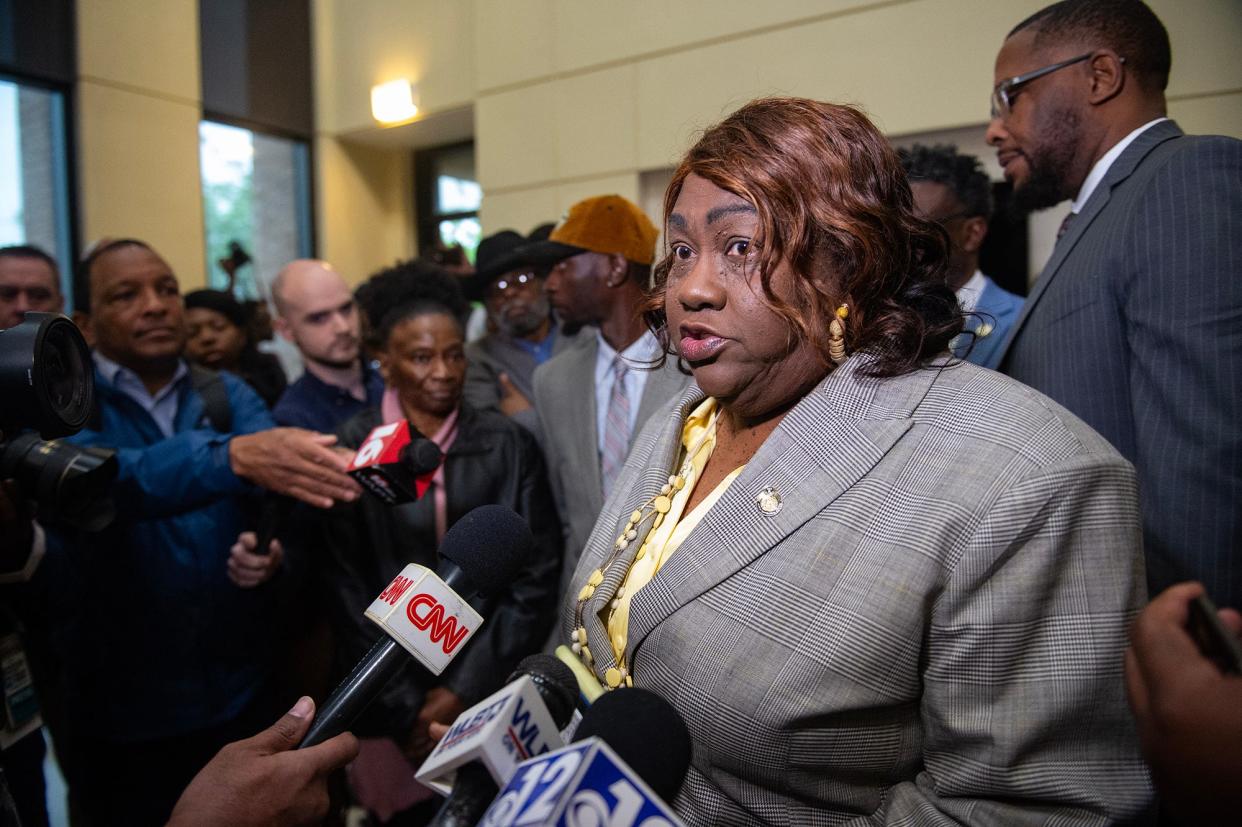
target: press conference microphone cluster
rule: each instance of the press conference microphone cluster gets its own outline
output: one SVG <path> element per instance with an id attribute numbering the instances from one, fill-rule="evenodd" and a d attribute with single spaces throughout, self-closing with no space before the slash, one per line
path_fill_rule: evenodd
<path id="1" fill-rule="evenodd" d="M 602 695 L 585 711 L 573 744 L 522 763 L 478 824 L 488 827 L 527 827 L 547 824 L 568 827 L 679 827 L 682 823 L 666 802 L 675 798 L 685 778 L 691 758 L 690 736 L 683 720 L 667 701 L 646 689 L 623 688 Z"/>
<path id="2" fill-rule="evenodd" d="M 412 501 L 424 494 L 443 457 L 439 447 L 406 421 L 402 420 L 373 429 L 354 456 L 347 472 L 370 492 L 389 505 Z M 294 505 L 294 499 L 270 493 L 264 500 L 256 533 L 256 554 L 268 554 L 271 542 L 283 525 Z"/>
<path id="3" fill-rule="evenodd" d="M 578 695 L 577 682 L 570 668 L 552 655 L 536 654 L 525 658 L 508 678 L 505 686 L 459 716 L 415 775 L 418 781 L 448 796 L 430 827 L 474 827 L 492 802 L 502 784 L 508 781 L 520 762 L 564 745 L 560 733 L 573 718 Z"/>
<path id="4" fill-rule="evenodd" d="M 656 694 L 643 689 L 625 688 L 606 693 L 587 709 L 575 733 L 574 744 L 532 758 L 520 764 L 477 824 L 487 827 L 532 827 L 536 825 L 556 825 L 566 827 L 677 827 L 683 825 L 666 802 L 675 798 L 683 783 L 691 760 L 691 742 L 685 723 L 669 703 Z"/>
<path id="5" fill-rule="evenodd" d="M 468 512 L 447 531 L 440 546 L 441 563 L 435 572 L 414 563 L 406 566 L 368 608 L 365 614 L 385 632 L 323 705 L 299 748 L 311 747 L 345 731 L 412 657 L 434 674 L 439 676 L 484 621 L 468 602 L 472 597 L 496 595 L 506 589 L 524 566 L 535 544 L 527 523 L 513 511 L 501 505 L 485 505 Z"/>

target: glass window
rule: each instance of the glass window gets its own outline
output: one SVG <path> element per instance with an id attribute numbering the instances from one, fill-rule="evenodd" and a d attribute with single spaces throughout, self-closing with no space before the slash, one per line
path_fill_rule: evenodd
<path id="1" fill-rule="evenodd" d="M 69 217 L 63 95 L 58 92 L 0 79 L 0 246 L 31 244 L 48 251 L 59 263 L 67 305 L 71 296 L 70 281 L 72 269 L 71 230 Z"/>
<path id="2" fill-rule="evenodd" d="M 416 191 L 419 219 L 418 233 L 426 255 L 460 247 L 472 264 L 481 234 L 478 212 L 482 199 L 482 190 L 476 178 L 473 143 L 466 143 L 419 152 L 416 156 Z"/>
<path id="3" fill-rule="evenodd" d="M 268 297 L 270 284 L 282 266 L 292 259 L 312 256 L 312 246 L 308 152 L 306 143 L 216 122 L 204 121 L 200 124 L 200 156 L 204 209 L 207 267 L 211 287 L 230 290 L 241 299 Z"/>

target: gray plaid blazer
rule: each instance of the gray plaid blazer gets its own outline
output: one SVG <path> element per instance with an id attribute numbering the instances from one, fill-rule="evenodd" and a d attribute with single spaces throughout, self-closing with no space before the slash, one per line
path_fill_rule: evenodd
<path id="1" fill-rule="evenodd" d="M 694 748 L 692 767 L 674 807 L 692 824 L 876 825 L 1087 825 L 1139 818 L 1152 796 L 1123 693 L 1122 660 L 1128 623 L 1145 598 L 1134 470 L 1112 447 L 1067 411 L 1023 385 L 971 364 L 942 364 L 893 379 L 874 381 L 857 373 L 865 358 L 855 355 L 792 409 L 739 476 L 652 581 L 633 597 L 626 650 L 636 686 L 653 689 L 671 702 L 689 725 Z M 663 415 L 656 414 L 638 439 L 573 574 L 572 596 L 602 562 L 630 512 L 664 485 L 677 457 L 684 418 L 704 396 L 693 384 Z M 608 569 L 587 610 L 586 628 L 599 675 L 614 663 L 599 613 L 611 599 L 640 543 L 631 543 L 628 554 Z M 760 509 L 756 496 L 770 486 L 783 503 L 775 514 Z M 563 607 L 561 630 L 566 640 L 575 621 L 572 602 Z"/>

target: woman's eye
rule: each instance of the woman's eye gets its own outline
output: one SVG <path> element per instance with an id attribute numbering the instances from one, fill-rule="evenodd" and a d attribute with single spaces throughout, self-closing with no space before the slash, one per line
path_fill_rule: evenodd
<path id="1" fill-rule="evenodd" d="M 744 256 L 748 255 L 751 249 L 751 242 L 746 239 L 739 239 L 731 242 L 728 246 L 726 252 L 731 255 L 737 255 Z"/>
<path id="2" fill-rule="evenodd" d="M 673 257 L 677 260 L 683 261 L 689 259 L 692 253 L 689 247 L 683 244 L 675 244 L 672 248 Z"/>

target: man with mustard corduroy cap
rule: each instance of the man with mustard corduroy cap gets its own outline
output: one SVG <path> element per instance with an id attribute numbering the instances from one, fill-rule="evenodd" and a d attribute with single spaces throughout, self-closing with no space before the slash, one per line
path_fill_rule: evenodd
<path id="1" fill-rule="evenodd" d="M 642 319 L 643 308 L 659 231 L 637 206 L 618 195 L 603 195 L 576 202 L 546 241 L 531 245 L 525 253 L 557 259 L 543 285 L 566 333 L 589 326 L 571 347 L 540 366 L 534 374 L 535 407 L 539 417 L 550 474 L 566 537 L 562 576 L 562 592 L 613 483 L 626 458 L 631 442 L 649 416 L 683 388 L 688 378 L 678 371 L 674 359 L 655 369 L 661 347 Z"/>

